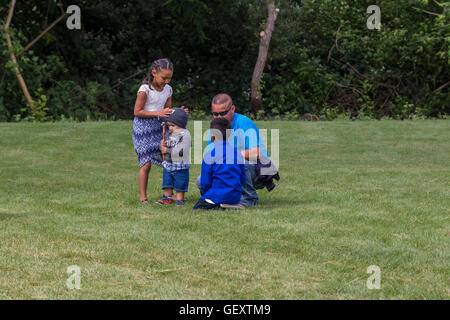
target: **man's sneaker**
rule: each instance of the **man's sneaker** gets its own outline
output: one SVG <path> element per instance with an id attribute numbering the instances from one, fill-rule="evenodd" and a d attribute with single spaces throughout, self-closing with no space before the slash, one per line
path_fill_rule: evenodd
<path id="1" fill-rule="evenodd" d="M 171 198 L 167 197 L 162 197 L 161 199 L 156 201 L 155 203 L 161 205 L 172 204 L 173 202 L 173 200 Z"/>
<path id="2" fill-rule="evenodd" d="M 183 206 L 184 205 L 184 201 L 176 200 L 175 204 L 177 205 L 175 206 Z"/>

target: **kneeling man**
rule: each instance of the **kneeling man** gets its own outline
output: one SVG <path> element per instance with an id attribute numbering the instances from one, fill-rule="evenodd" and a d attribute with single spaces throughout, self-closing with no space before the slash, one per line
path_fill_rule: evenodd
<path id="1" fill-rule="evenodd" d="M 269 191 L 273 189 L 272 176 L 279 180 L 277 173 L 277 169 L 271 164 L 268 153 L 260 134 L 259 129 L 253 121 L 246 116 L 236 112 L 236 107 L 233 103 L 231 97 L 227 94 L 221 93 L 214 97 L 211 104 L 213 119 L 225 119 L 229 121 L 232 134 L 228 139 L 230 144 L 238 149 L 244 159 L 246 176 L 246 180 L 242 186 L 242 195 L 239 204 L 248 207 L 257 205 L 259 201 L 256 189 L 261 189 L 266 187 Z M 261 166 L 271 166 L 272 174 L 267 176 L 261 176 Z M 211 139 L 208 135 L 207 150 L 211 147 Z M 200 188 L 201 175 L 197 180 L 197 186 Z"/>

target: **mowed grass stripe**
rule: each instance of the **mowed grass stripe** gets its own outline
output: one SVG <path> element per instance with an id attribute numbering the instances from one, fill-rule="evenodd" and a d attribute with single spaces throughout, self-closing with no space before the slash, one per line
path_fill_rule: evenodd
<path id="1" fill-rule="evenodd" d="M 259 127 L 268 129 L 268 148 L 270 152 L 270 129 L 280 129 L 280 174 L 282 179 L 273 192 L 260 190 L 260 206 L 237 212 L 198 212 L 191 209 L 199 195 L 194 181 L 200 172 L 200 165 L 192 165 L 186 207 L 162 208 L 152 204 L 144 207 L 138 203 L 137 174 L 138 168 L 131 138 L 132 122 L 113 122 L 0 124 L 0 242 L 0 298 L 9 299 L 292 299 L 449 299 L 450 130 L 450 121 L 430 121 L 292 122 L 258 122 Z M 161 196 L 162 169 L 154 167 L 150 173 L 149 198 L 153 201 Z M 366 287 L 367 269 L 372 264 L 381 268 L 381 290 L 370 290 Z M 66 268 L 77 264 L 81 269 L 81 290 L 68 290 Z M 187 127 L 193 132 L 192 120 Z"/>

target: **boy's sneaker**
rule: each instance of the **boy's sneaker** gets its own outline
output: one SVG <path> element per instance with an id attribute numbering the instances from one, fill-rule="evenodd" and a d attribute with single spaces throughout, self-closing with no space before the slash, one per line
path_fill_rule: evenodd
<path id="1" fill-rule="evenodd" d="M 173 200 L 171 198 L 167 197 L 162 197 L 161 199 L 156 201 L 155 203 L 161 205 L 172 204 L 173 202 Z"/>

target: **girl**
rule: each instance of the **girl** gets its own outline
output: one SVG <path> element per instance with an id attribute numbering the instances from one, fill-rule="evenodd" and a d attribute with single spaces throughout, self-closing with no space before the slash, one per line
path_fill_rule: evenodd
<path id="1" fill-rule="evenodd" d="M 160 143 L 162 139 L 162 135 L 161 118 L 169 116 L 172 112 L 172 88 L 168 84 L 171 80 L 173 73 L 173 65 L 169 59 L 160 59 L 153 62 L 147 76 L 139 89 L 134 109 L 133 138 L 134 147 L 137 154 L 140 168 L 138 176 L 138 181 L 140 193 L 140 199 L 141 203 L 147 203 L 147 186 L 151 163 L 162 167 L 161 158 Z"/>

